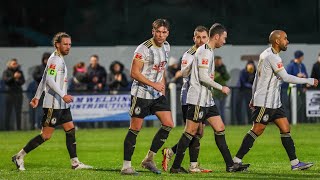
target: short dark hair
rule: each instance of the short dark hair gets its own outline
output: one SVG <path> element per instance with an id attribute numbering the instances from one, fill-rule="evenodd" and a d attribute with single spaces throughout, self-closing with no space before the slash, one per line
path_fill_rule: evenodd
<path id="1" fill-rule="evenodd" d="M 64 32 L 58 32 L 58 33 L 54 35 L 52 42 L 54 47 L 57 47 L 55 45 L 56 43 L 60 43 L 63 37 L 64 38 L 71 38 L 71 36 Z"/>
<path id="2" fill-rule="evenodd" d="M 162 26 L 163 26 L 169 30 L 170 28 L 170 22 L 169 24 L 168 20 L 164 19 L 159 19 L 155 20 L 152 24 L 152 28 L 154 29 L 157 29 Z"/>
<path id="3" fill-rule="evenodd" d="M 221 61 L 222 57 L 220 56 L 214 56 L 214 60 L 218 60 L 219 58 Z"/>
<path id="4" fill-rule="evenodd" d="M 208 29 L 206 27 L 202 26 L 197 26 L 194 31 L 194 36 L 196 33 L 197 32 L 207 32 L 207 34 L 209 34 Z"/>
<path id="5" fill-rule="evenodd" d="M 90 58 L 94 57 L 95 58 L 98 60 L 99 60 L 99 56 L 96 54 L 94 54 L 90 56 Z"/>
<path id="6" fill-rule="evenodd" d="M 219 34 L 220 35 L 227 30 L 226 29 L 223 25 L 222 25 L 218 23 L 216 23 L 212 25 L 209 31 L 209 36 L 210 38 L 214 36 L 215 34 Z"/>

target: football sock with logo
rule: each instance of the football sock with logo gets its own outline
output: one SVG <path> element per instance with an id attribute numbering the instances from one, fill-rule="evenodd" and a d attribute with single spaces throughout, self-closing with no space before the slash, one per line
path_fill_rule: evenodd
<path id="1" fill-rule="evenodd" d="M 200 145 L 200 141 L 201 137 L 198 135 L 196 135 L 192 140 L 189 145 L 189 152 L 190 158 L 190 162 L 197 162 L 198 157 L 199 155 Z"/>
<path id="2" fill-rule="evenodd" d="M 139 131 L 134 131 L 136 130 L 129 129 L 125 139 L 124 142 L 124 160 L 127 161 L 131 161 L 131 157 L 132 157 L 135 147 L 137 135 L 138 135 Z"/>
<path id="3" fill-rule="evenodd" d="M 178 143 L 178 145 L 176 154 L 172 167 L 176 169 L 180 168 L 185 154 L 185 152 L 190 143 L 194 136 L 186 132 L 184 132 L 181 137 Z"/>
<path id="4" fill-rule="evenodd" d="M 291 161 L 297 159 L 296 153 L 295 152 L 295 148 L 293 140 L 291 137 L 291 136 L 290 132 L 286 133 L 281 133 L 281 140 L 284 147 L 290 160 Z"/>
<path id="5" fill-rule="evenodd" d="M 172 128 L 167 126 L 162 125 L 160 129 L 158 131 L 154 137 L 151 145 L 150 150 L 151 151 L 155 153 L 157 153 L 157 152 L 162 146 L 165 142 L 168 137 L 170 132 Z"/>
<path id="6" fill-rule="evenodd" d="M 223 157 L 225 162 L 228 168 L 229 167 L 233 165 L 233 162 L 231 154 L 225 139 L 225 135 L 224 131 L 219 131 L 221 132 L 217 132 L 213 133 L 215 134 L 215 141 L 218 148 Z"/>
<path id="7" fill-rule="evenodd" d="M 37 136 L 30 140 L 23 149 L 26 153 L 28 153 L 40 145 L 44 142 L 46 141 L 42 138 L 42 136 L 41 135 L 37 135 Z"/>
<path id="8" fill-rule="evenodd" d="M 258 137 L 251 129 L 245 136 L 239 149 L 236 155 L 237 158 L 242 159 L 243 159 L 243 158 L 248 152 L 252 147 L 255 140 Z"/>
<path id="9" fill-rule="evenodd" d="M 70 158 L 74 158 L 77 157 L 76 148 L 76 143 L 75 132 L 75 128 L 74 128 L 70 129 L 71 130 L 65 132 L 66 136 L 66 144 Z"/>

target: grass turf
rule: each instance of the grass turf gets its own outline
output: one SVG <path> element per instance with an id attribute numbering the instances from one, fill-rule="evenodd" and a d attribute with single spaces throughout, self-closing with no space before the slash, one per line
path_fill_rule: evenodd
<path id="1" fill-rule="evenodd" d="M 250 152 L 244 157 L 244 163 L 252 163 L 248 172 L 230 173 L 225 172 L 225 165 L 222 157 L 214 142 L 213 130 L 209 127 L 206 127 L 204 137 L 201 141 L 201 147 L 199 161 L 203 167 L 212 169 L 214 173 L 202 174 L 172 174 L 164 172 L 160 175 L 154 174 L 140 167 L 141 160 L 145 157 L 157 128 L 143 128 L 138 137 L 135 152 L 132 159 L 132 164 L 139 173 L 139 177 L 119 175 L 122 164 L 123 152 L 123 141 L 127 132 L 127 128 L 111 129 L 81 129 L 76 132 L 78 156 L 81 162 L 94 166 L 95 170 L 81 170 L 77 171 L 71 170 L 70 162 L 65 144 L 65 136 L 63 130 L 57 129 L 52 138 L 30 153 L 25 158 L 25 166 L 27 170 L 23 172 L 17 171 L 15 166 L 11 161 L 11 156 L 21 149 L 29 140 L 39 133 L 38 131 L 0 132 L 0 179 L 100 179 L 182 179 L 206 179 L 210 178 L 221 179 L 320 179 L 320 161 L 319 157 L 320 147 L 320 124 L 300 124 L 296 126 L 292 126 L 291 134 L 295 142 L 297 154 L 300 160 L 316 163 L 311 169 L 304 171 L 291 171 L 289 161 L 285 151 L 282 146 L 278 129 L 273 125 L 270 124 L 267 128 L 262 136 L 258 138 Z M 250 129 L 250 126 L 227 126 L 226 133 L 227 142 L 233 156 L 238 149 L 246 132 Z M 173 129 L 167 141 L 163 147 L 172 146 L 177 142 L 184 128 L 178 127 Z M 160 149 L 155 159 L 160 169 L 162 157 Z M 183 164 L 186 169 L 189 165 L 189 158 L 187 151 Z"/>

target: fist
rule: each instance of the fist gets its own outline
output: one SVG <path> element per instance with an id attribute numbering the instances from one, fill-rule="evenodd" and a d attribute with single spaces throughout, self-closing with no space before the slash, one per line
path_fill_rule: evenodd
<path id="1" fill-rule="evenodd" d="M 30 105 L 32 108 L 36 108 L 38 106 L 39 100 L 40 99 L 34 98 L 33 98 L 30 103 Z"/>
<path id="2" fill-rule="evenodd" d="M 223 91 L 221 92 L 227 95 L 229 94 L 230 90 L 227 86 L 223 86 L 221 91 Z"/>
<path id="3" fill-rule="evenodd" d="M 63 98 L 64 101 L 69 104 L 69 103 L 73 102 L 73 97 L 70 95 L 65 95 Z"/>
<path id="4" fill-rule="evenodd" d="M 314 87 L 317 87 L 318 85 L 318 80 L 316 79 L 314 79 Z"/>

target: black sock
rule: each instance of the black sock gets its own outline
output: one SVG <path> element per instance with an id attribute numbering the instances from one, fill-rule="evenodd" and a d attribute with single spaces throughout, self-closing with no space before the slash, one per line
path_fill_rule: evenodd
<path id="1" fill-rule="evenodd" d="M 216 144 L 223 157 L 227 167 L 229 167 L 233 165 L 233 162 L 231 154 L 226 142 L 225 137 L 224 131 L 219 131 L 221 132 L 215 132 L 215 138 Z"/>
<path id="2" fill-rule="evenodd" d="M 176 169 L 180 168 L 185 154 L 185 152 L 190 143 L 193 138 L 194 137 L 190 134 L 186 132 L 184 132 L 181 137 L 178 143 L 176 155 L 173 163 L 172 167 Z"/>
<path id="3" fill-rule="evenodd" d="M 200 144 L 200 136 L 198 135 L 196 135 L 192 140 L 189 145 L 189 150 L 190 162 L 197 162 L 198 156 L 199 156 Z"/>
<path id="4" fill-rule="evenodd" d="M 236 155 L 237 158 L 242 159 L 243 159 L 243 158 L 248 152 L 252 147 L 255 140 L 258 137 L 251 129 L 245 136 L 239 149 Z"/>
<path id="5" fill-rule="evenodd" d="M 174 154 L 176 154 L 178 145 L 178 143 L 176 144 L 171 148 Z"/>
<path id="6" fill-rule="evenodd" d="M 46 141 L 42 138 L 42 136 L 41 135 L 37 135 L 37 136 L 30 140 L 27 144 L 23 149 L 26 153 L 28 153 L 40 145 L 44 142 Z"/>
<path id="7" fill-rule="evenodd" d="M 124 160 L 129 161 L 131 161 L 131 157 L 132 157 L 135 147 L 137 135 L 138 135 L 139 131 L 137 131 L 129 129 L 125 139 L 124 142 Z"/>
<path id="8" fill-rule="evenodd" d="M 65 132 L 66 134 L 66 147 L 67 147 L 70 158 L 70 159 L 76 157 L 77 157 L 76 148 L 76 143 L 75 132 L 75 128 L 74 128 L 70 129 L 71 130 Z"/>
<path id="9" fill-rule="evenodd" d="M 155 153 L 157 153 L 157 152 L 162 146 L 165 142 L 168 137 L 169 133 L 170 132 L 172 128 L 167 126 L 161 126 L 161 127 L 158 131 L 154 137 L 151 145 L 150 150 L 151 151 Z"/>
<path id="10" fill-rule="evenodd" d="M 290 161 L 296 159 L 297 159 L 296 153 L 295 152 L 295 148 L 293 140 L 291 137 L 290 132 L 288 133 L 281 133 L 281 140 L 284 147 L 290 160 Z"/>

